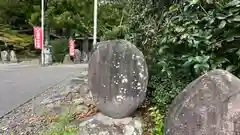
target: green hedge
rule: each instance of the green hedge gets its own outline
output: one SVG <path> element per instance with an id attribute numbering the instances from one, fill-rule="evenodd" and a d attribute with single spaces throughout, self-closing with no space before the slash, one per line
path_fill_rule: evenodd
<path id="1" fill-rule="evenodd" d="M 149 80 L 149 89 L 150 93 L 148 98 L 151 100 L 152 105 L 156 107 L 153 111 L 155 124 L 154 131 L 155 129 L 154 135 L 162 135 L 163 121 L 162 116 L 163 116 L 174 98 L 192 81 L 205 72 L 218 68 L 227 70 L 240 77 L 240 23 L 240 0 L 194 0 L 182 1 L 177 4 L 173 4 L 168 7 L 160 9 L 153 3 L 144 3 L 144 0 L 132 0 L 133 7 L 130 8 L 127 23 L 129 27 L 129 32 L 126 36 L 126 38 L 136 44 L 142 51 L 146 57 L 149 68 L 150 79 Z"/>
<path id="2" fill-rule="evenodd" d="M 163 120 L 162 119 L 169 105 L 176 96 L 192 81 L 207 71 L 218 68 L 227 70 L 240 77 L 240 21 L 240 0 L 191 0 L 183 1 L 173 0 L 171 5 L 158 7 L 165 4 L 161 1 L 130 0 L 128 4 L 129 6 L 124 9 L 128 13 L 127 20 L 123 22 L 126 31 L 120 32 L 119 28 L 106 33 L 105 37 L 117 38 L 121 35 L 125 34 L 125 38 L 135 44 L 145 55 L 149 68 L 149 91 L 148 98 L 154 107 L 152 114 L 156 125 L 154 135 L 161 135 L 162 133 Z"/>
<path id="3" fill-rule="evenodd" d="M 204 0 L 191 0 L 178 4 L 174 4 L 161 11 L 156 10 L 153 6 L 137 4 L 131 9 L 128 23 L 130 28 L 130 32 L 127 36 L 133 42 L 142 50 L 145 55 L 149 65 L 150 78 L 149 87 L 152 94 L 151 98 L 153 103 L 157 106 L 164 112 L 177 94 L 190 82 L 203 73 L 212 69 L 219 68 L 228 70 L 238 76 L 240 75 L 240 65 L 239 61 L 240 51 L 239 43 L 240 39 L 240 0 L 232 0 L 229 2 L 225 0 L 218 1 Z"/>
<path id="4" fill-rule="evenodd" d="M 53 62 L 63 62 L 65 56 L 68 52 L 68 40 L 66 39 L 56 39 L 58 40 L 54 40 L 50 41 L 50 43 L 52 46 L 52 52 L 53 58 Z"/>

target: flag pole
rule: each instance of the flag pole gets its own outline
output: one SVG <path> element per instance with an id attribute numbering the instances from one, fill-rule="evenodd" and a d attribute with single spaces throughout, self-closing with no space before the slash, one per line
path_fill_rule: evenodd
<path id="1" fill-rule="evenodd" d="M 97 41 L 97 12 L 98 4 L 98 0 L 94 0 L 94 28 L 93 41 L 93 45 L 94 49 L 95 49 Z"/>
<path id="2" fill-rule="evenodd" d="M 44 0 L 41 0 L 41 6 L 42 4 L 41 9 L 41 21 L 42 35 L 42 44 L 41 57 L 42 61 L 41 62 L 43 67 L 44 63 L 44 46 L 45 48 L 44 43 Z"/>

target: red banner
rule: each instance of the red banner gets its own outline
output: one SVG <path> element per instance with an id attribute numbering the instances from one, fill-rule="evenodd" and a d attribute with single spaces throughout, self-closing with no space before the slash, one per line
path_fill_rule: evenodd
<path id="1" fill-rule="evenodd" d="M 42 44 L 43 46 L 42 41 L 42 28 L 40 27 L 34 27 L 34 41 L 35 49 L 42 49 Z"/>
<path id="2" fill-rule="evenodd" d="M 70 56 L 74 56 L 75 54 L 75 42 L 74 44 L 75 41 L 70 39 L 69 42 L 69 54 Z"/>

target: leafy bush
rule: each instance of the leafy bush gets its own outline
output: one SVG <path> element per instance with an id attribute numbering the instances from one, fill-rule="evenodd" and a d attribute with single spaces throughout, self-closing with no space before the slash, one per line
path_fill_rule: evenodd
<path id="1" fill-rule="evenodd" d="M 58 40 L 53 40 L 49 43 L 52 45 L 52 52 L 53 58 L 53 62 L 62 62 L 64 58 L 64 57 L 68 52 L 68 40 L 66 39 L 56 39 Z"/>
<path id="2" fill-rule="evenodd" d="M 148 95 L 153 105 L 157 107 L 156 110 L 152 110 L 155 118 L 155 127 L 157 134 L 161 135 L 161 123 L 158 116 L 163 116 L 169 105 L 175 97 L 177 95 L 192 81 L 205 72 L 214 69 L 219 68 L 227 70 L 240 77 L 240 65 L 239 61 L 240 57 L 240 0 L 189 0 L 185 1 L 171 0 L 172 4 L 167 3 L 167 6 L 163 7 L 161 1 L 130 0 L 129 7 L 125 9 L 129 14 L 123 24 L 128 32 L 125 36 L 125 38 L 135 44 L 145 55 L 149 68 L 150 79 L 149 80 L 149 86 L 150 94 Z M 105 37 L 117 37 L 122 34 L 116 30 L 114 31 Z"/>
<path id="3" fill-rule="evenodd" d="M 240 49 L 238 45 L 240 42 L 240 1 L 238 0 L 225 1 L 197 0 L 192 0 L 190 1 L 185 1 L 178 4 L 173 4 L 162 11 L 157 11 L 152 2 L 149 4 L 137 2 L 136 6 L 131 9 L 129 18 L 130 32 L 126 37 L 137 45 L 142 50 L 146 57 L 149 67 L 150 76 L 149 88 L 152 94 L 151 98 L 152 102 L 159 108 L 162 113 L 166 112 L 167 107 L 172 101 L 175 96 L 191 81 L 203 73 L 212 69 L 219 68 L 228 70 L 238 76 L 240 75 L 240 65 L 239 63 Z"/>
<path id="4" fill-rule="evenodd" d="M 119 27 L 113 27 L 113 29 L 111 30 L 109 30 L 104 33 L 104 37 L 102 37 L 106 40 L 108 40 L 117 39 L 115 38 L 120 39 L 124 39 L 124 37 L 128 30 L 127 31 L 127 26 L 121 25 L 117 26 Z"/>
<path id="5" fill-rule="evenodd" d="M 151 116 L 152 116 L 155 123 L 154 122 L 155 126 L 155 127 L 153 131 L 152 130 L 152 135 L 163 135 L 163 127 L 164 123 L 163 120 L 164 122 L 163 118 L 165 118 L 160 114 L 159 109 L 158 109 L 155 107 L 151 108 L 150 107 L 150 111 L 152 111 Z"/>

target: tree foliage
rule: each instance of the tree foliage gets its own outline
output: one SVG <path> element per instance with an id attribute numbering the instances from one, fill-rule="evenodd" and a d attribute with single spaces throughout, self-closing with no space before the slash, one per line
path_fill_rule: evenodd
<path id="1" fill-rule="evenodd" d="M 155 95 L 152 100 L 165 110 L 167 106 L 178 93 L 191 81 L 206 71 L 217 68 L 222 68 L 230 71 L 236 75 L 239 76 L 240 71 L 239 58 L 240 51 L 238 46 L 240 38 L 240 22 L 239 18 L 240 10 L 239 6 L 240 4 L 239 0 L 223 1 L 224 0 L 218 1 L 204 0 L 200 1 L 196 0 L 188 1 L 172 4 L 171 6 L 167 6 L 160 11 L 156 10 L 154 3 L 144 3 L 144 1 L 133 1 L 135 6 L 129 10 L 130 14 L 128 23 L 130 31 L 125 37 L 135 43 L 144 53 L 148 62 L 151 76 L 149 87 Z"/>
<path id="2" fill-rule="evenodd" d="M 63 28 L 77 30 L 83 34 L 90 35 L 92 30 L 91 31 L 92 26 L 93 6 L 93 1 L 91 0 L 81 0 L 83 1 L 75 0 L 51 0 L 47 3 L 46 16 L 47 24 L 52 28 L 58 28 L 56 29 Z"/>
<path id="3" fill-rule="evenodd" d="M 125 9 L 129 13 L 127 21 L 124 21 L 124 25 L 128 27 L 128 32 L 125 36 L 125 38 L 131 41 L 141 49 L 145 56 L 149 67 L 150 78 L 149 83 L 150 96 L 149 98 L 152 102 L 163 115 L 167 109 L 168 106 L 179 92 L 183 90 L 185 86 L 202 74 L 212 69 L 220 68 L 227 70 L 240 77 L 240 67 L 239 63 L 240 49 L 239 45 L 240 41 L 240 0 L 198 0 L 176 1 L 171 1 L 171 3 L 164 3 L 164 1 L 159 1 L 131 0 L 129 4 L 129 8 Z M 160 130 L 163 126 L 159 123 L 155 128 Z"/>
<path id="4" fill-rule="evenodd" d="M 50 27 L 54 29 L 61 29 L 63 28 L 75 30 L 79 32 L 79 34 L 88 35 L 92 35 L 93 25 L 93 1 L 91 0 L 45 0 L 45 23 Z M 22 27 L 28 25 L 28 27 L 32 27 L 34 25 L 41 25 L 41 0 L 6 0 L 0 2 L 0 23 L 10 25 L 16 27 Z M 105 1 L 99 3 L 98 8 L 98 32 L 100 36 L 107 31 L 120 24 L 123 14 L 122 10 L 125 5 L 123 5 L 123 2 L 103 2 Z"/>
<path id="5" fill-rule="evenodd" d="M 13 45 L 16 49 L 21 49 L 32 44 L 32 35 L 24 34 L 24 30 L 29 31 L 29 28 L 31 28 L 31 26 L 27 21 L 30 17 L 33 11 L 33 6 L 36 1 L 32 0 L 3 0 L 5 1 L 0 1 L 0 40 L 6 45 Z"/>
<path id="6" fill-rule="evenodd" d="M 45 26 L 53 31 L 56 36 L 61 37 L 61 36 L 68 37 L 73 35 L 74 32 L 81 36 L 85 37 L 93 35 L 93 1 L 91 0 L 45 0 L 45 13 Z M 29 37 L 32 38 L 33 31 L 32 26 L 41 26 L 41 0 L 5 0 L 0 2 L 0 24 L 5 25 L 17 34 L 27 32 L 30 34 L 26 42 L 29 43 Z M 99 3 L 98 8 L 98 37 L 102 37 L 104 35 L 111 35 L 111 30 L 117 28 L 121 23 L 126 13 L 122 12 L 124 6 L 123 2 L 116 2 L 118 1 L 110 2 L 104 1 Z M 3 39 L 7 39 L 17 47 L 18 45 L 23 43 L 23 41 L 15 40 L 17 38 L 8 39 L 13 36 L 9 36 Z"/>
<path id="7" fill-rule="evenodd" d="M 4 46 L 7 47 L 4 45 L 13 45 L 13 46 L 18 48 L 20 49 L 25 47 L 31 44 L 32 42 L 32 36 L 31 36 L 24 34 L 19 34 L 17 31 L 13 30 L 10 28 L 4 25 L 0 25 L 0 41 L 2 41 Z"/>

